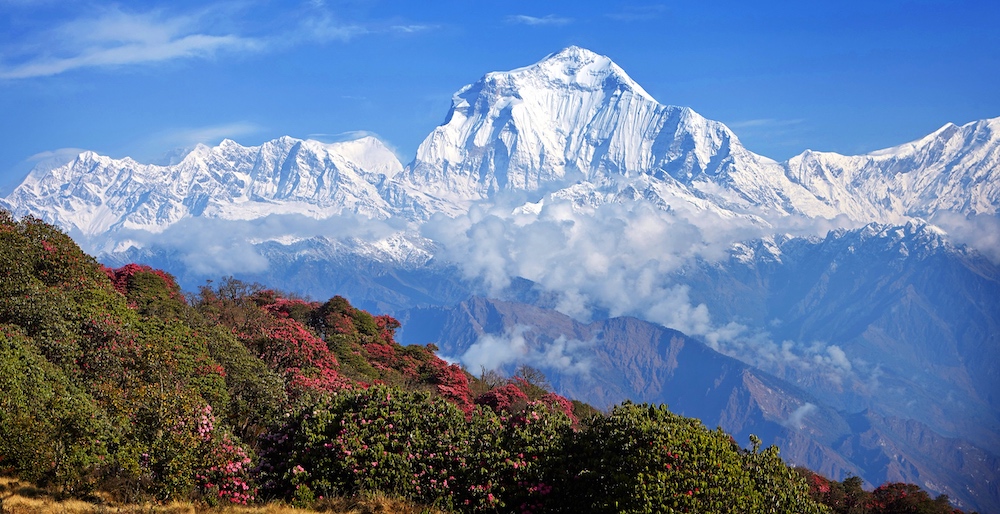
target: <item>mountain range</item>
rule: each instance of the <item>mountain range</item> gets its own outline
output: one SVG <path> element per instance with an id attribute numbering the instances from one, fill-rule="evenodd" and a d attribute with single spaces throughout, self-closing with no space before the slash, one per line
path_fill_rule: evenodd
<path id="1" fill-rule="evenodd" d="M 1000 118 L 944 127 L 917 141 L 859 156 L 809 151 L 782 162 L 752 153 L 725 124 L 705 118 L 689 108 L 660 104 L 609 58 L 571 46 L 528 67 L 489 74 L 456 92 L 444 122 L 430 133 L 406 166 L 375 136 L 334 144 L 285 137 L 247 148 L 227 139 L 215 147 L 199 146 L 173 165 L 151 165 L 84 152 L 69 163 L 36 167 L 1 204 L 17 216 L 33 215 L 60 226 L 109 265 L 137 261 L 168 269 L 190 290 L 205 279 L 229 273 L 322 298 L 341 293 L 363 307 L 396 315 L 405 321 L 401 338 L 412 343 L 437 341 L 442 353 L 470 367 L 532 365 L 544 370 L 561 393 L 605 406 L 627 398 L 661 402 L 744 437 L 754 432 L 779 445 L 786 458 L 838 478 L 854 473 L 873 484 L 903 479 L 948 495 L 965 507 L 999 511 L 1000 392 L 1000 269 L 995 261 L 1000 200 Z"/>
<path id="2" fill-rule="evenodd" d="M 765 218 L 794 214 L 832 218 L 842 214 L 857 222 L 898 223 L 912 217 L 929 217 L 941 209 L 966 214 L 996 214 L 1000 199 L 1000 117 L 959 126 L 950 124 L 917 141 L 860 156 L 808 151 L 781 163 L 748 151 L 723 123 L 706 119 L 690 108 L 659 104 L 608 58 L 573 46 L 524 68 L 490 74 L 456 92 L 445 123 L 435 129 L 418 148 L 414 161 L 404 168 L 385 144 L 372 137 L 330 144 L 284 137 L 250 148 L 228 140 L 213 148 L 199 146 L 176 165 L 156 166 L 84 152 L 65 165 L 36 168 L 4 201 L 17 214 L 32 212 L 87 237 L 118 228 L 159 231 L 187 216 L 229 219 L 252 219 L 280 213 L 297 213 L 319 218 L 350 212 L 381 219 L 396 215 L 419 221 L 439 212 L 452 215 L 467 212 L 471 204 L 507 192 L 527 192 L 535 202 L 547 195 L 569 197 L 579 202 L 623 201 L 623 195 L 660 199 L 666 206 L 683 201 L 698 209 Z"/>

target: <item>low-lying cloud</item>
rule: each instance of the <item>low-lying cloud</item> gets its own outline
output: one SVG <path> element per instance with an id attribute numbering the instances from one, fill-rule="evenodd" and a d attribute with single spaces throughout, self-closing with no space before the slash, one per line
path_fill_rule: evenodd
<path id="1" fill-rule="evenodd" d="M 760 233 L 760 228 L 747 221 L 732 222 L 709 212 L 702 212 L 697 224 L 673 212 L 665 211 L 645 202 L 601 205 L 586 213 L 579 212 L 569 200 L 545 201 L 537 213 L 513 213 L 505 208 L 473 208 L 468 215 L 452 218 L 440 216 L 425 224 L 420 233 L 440 245 L 442 258 L 458 264 L 467 279 L 481 279 L 492 294 L 498 294 L 516 278 L 525 278 L 560 296 L 558 310 L 582 321 L 588 321 L 595 307 L 614 316 L 632 314 L 699 335 L 707 333 L 711 325 L 704 306 L 690 305 L 685 286 L 671 282 L 670 276 L 693 259 L 717 260 L 726 257 L 733 241 Z"/>
<path id="2" fill-rule="evenodd" d="M 750 327 L 728 319 L 714 319 L 708 305 L 691 300 L 691 287 L 685 281 L 685 273 L 696 261 L 707 265 L 727 258 L 734 243 L 781 231 L 797 235 L 822 235 L 849 220 L 813 220 L 798 217 L 782 219 L 780 227 L 751 218 L 736 218 L 694 209 L 688 203 L 676 202 L 677 208 L 665 210 L 646 202 L 609 203 L 583 209 L 567 200 L 548 198 L 538 208 L 524 209 L 474 207 L 466 216 L 434 218 L 422 227 L 422 235 L 438 243 L 439 257 L 457 264 L 466 278 L 482 281 L 489 295 L 501 295 L 516 277 L 530 280 L 554 299 L 555 309 L 585 323 L 594 317 L 631 315 L 699 337 L 717 351 L 781 375 L 818 377 L 836 386 L 854 378 L 858 370 L 842 347 L 817 341 L 801 342 L 774 339 L 766 329 Z M 514 333 L 501 351 L 497 340 L 489 339 L 480 342 L 472 356 L 480 362 L 488 349 L 496 348 L 500 359 L 509 358 L 511 348 L 520 348 L 521 340 Z"/>
<path id="3" fill-rule="evenodd" d="M 958 213 L 939 211 L 929 220 L 947 232 L 950 240 L 955 243 L 968 245 L 978 251 L 996 264 L 1000 264 L 1000 216 L 986 214 L 965 216 Z"/>
<path id="4" fill-rule="evenodd" d="M 297 214 L 275 215 L 251 220 L 227 220 L 215 218 L 193 217 L 185 218 L 158 233 L 136 230 L 123 230 L 115 235 L 115 241 L 125 241 L 140 249 L 159 251 L 175 256 L 184 264 L 186 272 L 208 278 L 234 274 L 263 272 L 271 265 L 256 244 L 267 241 L 276 241 L 287 244 L 306 239 L 321 237 L 336 241 L 354 240 L 377 241 L 397 233 L 401 228 L 390 221 L 373 220 L 362 216 L 344 215 L 326 219 L 316 219 Z M 108 242 L 98 239 L 83 244 L 85 250 L 96 253 L 126 250 L 120 242 L 118 248 L 109 247 Z"/>
<path id="5" fill-rule="evenodd" d="M 532 336 L 532 327 L 523 325 L 506 328 L 501 334 L 482 334 L 458 359 L 465 367 L 473 372 L 495 370 L 512 371 L 513 367 L 523 365 L 554 370 L 564 374 L 585 375 L 589 373 L 592 365 L 591 348 L 595 345 L 595 341 L 582 341 L 561 336 L 549 342 L 536 341 Z"/>
<path id="6" fill-rule="evenodd" d="M 787 427 L 798 431 L 804 427 L 804 418 L 811 413 L 818 409 L 814 404 L 807 402 L 792 412 L 789 416 L 782 424 Z"/>

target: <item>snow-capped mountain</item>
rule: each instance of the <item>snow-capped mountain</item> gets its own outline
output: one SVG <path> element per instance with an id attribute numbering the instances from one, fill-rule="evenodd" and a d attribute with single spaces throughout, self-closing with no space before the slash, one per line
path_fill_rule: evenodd
<path id="1" fill-rule="evenodd" d="M 906 217 L 929 217 L 939 210 L 951 211 L 963 214 L 996 214 L 1000 205 L 1000 117 L 957 126 L 950 123 L 920 140 L 859 156 L 845 156 L 833 153 L 807 151 L 789 160 L 785 165 L 790 178 L 805 187 L 825 203 L 857 220 L 900 222 Z"/>
<path id="2" fill-rule="evenodd" d="M 740 212 L 795 213 L 832 217 L 838 213 L 787 177 L 778 163 L 748 151 L 723 123 L 708 120 L 689 108 L 660 104 L 609 58 L 578 47 L 569 47 L 535 64 L 507 72 L 494 72 L 456 92 L 447 120 L 423 141 L 412 164 L 387 189 L 400 204 L 410 206 L 418 213 L 444 212 L 450 214 L 465 212 L 472 202 L 488 199 L 503 191 L 551 191 L 578 183 L 590 184 L 610 199 L 626 188 L 637 189 L 672 202 L 682 200 L 702 207 Z M 565 189 L 562 196 L 574 196 L 574 189 Z"/>
<path id="3" fill-rule="evenodd" d="M 253 219 L 272 214 L 299 213 L 318 219 L 349 212 L 376 219 L 400 216 L 419 222 L 438 212 L 453 216 L 466 213 L 474 202 L 492 201 L 505 192 L 520 192 L 529 202 L 522 210 L 543 204 L 547 196 L 587 206 L 642 200 L 668 210 L 709 211 L 727 218 L 748 218 L 761 227 L 790 214 L 831 219 L 843 214 L 855 222 L 901 223 L 912 217 L 928 217 L 942 209 L 967 214 L 996 214 L 1000 199 L 1000 117 L 959 127 L 951 124 L 918 141 L 858 157 L 808 151 L 782 164 L 747 150 L 730 129 L 687 108 L 659 103 L 609 58 L 578 47 L 569 47 L 532 65 L 506 72 L 493 72 L 456 92 L 448 118 L 422 142 L 413 161 L 404 168 L 385 144 L 372 137 L 332 144 L 283 137 L 252 148 L 227 140 L 215 147 L 199 146 L 175 166 L 150 165 L 85 152 L 65 166 L 36 168 L 2 203 L 17 215 L 34 214 L 85 237 L 125 228 L 157 232 L 185 217 Z"/>
<path id="4" fill-rule="evenodd" d="M 170 166 L 140 164 L 130 158 L 114 159 L 86 151 L 69 163 L 52 168 L 36 168 L 3 202 L 16 215 L 32 214 L 77 234 L 91 236 L 119 229 L 135 229 L 158 232 L 186 217 L 203 217 L 238 220 L 253 219 L 272 214 L 298 213 L 314 218 L 324 218 L 343 213 L 355 213 L 374 218 L 385 218 L 391 215 L 390 207 L 378 193 L 378 186 L 401 171 L 402 167 L 395 155 L 377 138 L 367 137 L 352 141 L 327 144 L 313 141 L 283 137 L 255 147 L 244 147 L 228 139 L 215 147 L 199 145 L 180 162 Z"/>

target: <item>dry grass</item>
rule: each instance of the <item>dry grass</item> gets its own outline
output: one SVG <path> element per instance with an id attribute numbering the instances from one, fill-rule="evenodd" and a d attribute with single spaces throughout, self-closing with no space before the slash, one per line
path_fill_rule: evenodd
<path id="1" fill-rule="evenodd" d="M 107 495 L 97 495 L 98 503 L 72 499 L 59 500 L 50 492 L 13 478 L 0 477 L 0 514 L 213 514 L 313 514 L 319 512 L 334 514 L 444 514 L 437 510 L 419 506 L 405 501 L 378 494 L 355 498 L 339 498 L 323 500 L 316 505 L 316 510 L 300 509 L 281 504 L 273 504 L 249 507 L 211 507 L 189 503 L 175 502 L 167 504 L 116 505 L 106 499 Z"/>

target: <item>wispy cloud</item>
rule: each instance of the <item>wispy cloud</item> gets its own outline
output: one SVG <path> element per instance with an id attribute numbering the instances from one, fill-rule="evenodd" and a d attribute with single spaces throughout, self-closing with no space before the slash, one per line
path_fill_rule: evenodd
<path id="1" fill-rule="evenodd" d="M 767 142 L 789 148 L 800 148 L 801 143 L 799 137 L 808 127 L 805 119 L 787 119 L 761 118 L 726 122 L 726 125 L 736 133 L 742 142 L 750 145 L 761 142 Z"/>
<path id="2" fill-rule="evenodd" d="M 230 10 L 220 17 L 219 8 L 207 8 L 200 11 L 181 13 L 168 13 L 162 10 L 142 12 L 130 11 L 115 7 L 66 21 L 59 25 L 28 36 L 17 46 L 0 49 L 0 79 L 20 79 L 51 76 L 78 69 L 117 67 L 158 63 L 186 59 L 208 59 L 224 52 L 236 53 L 274 51 L 302 45 L 343 42 L 370 35 L 386 35 L 409 36 L 434 31 L 439 25 L 408 22 L 404 20 L 346 20 L 320 1 L 309 3 L 307 11 L 298 13 L 281 29 L 250 36 L 245 26 L 254 25 Z"/>
<path id="3" fill-rule="evenodd" d="M 77 148 L 62 148 L 54 150 L 41 152 L 33 155 L 27 158 L 26 161 L 32 163 L 38 163 L 59 162 L 61 163 L 68 162 L 75 158 L 81 153 L 86 151 L 85 149 Z"/>
<path id="4" fill-rule="evenodd" d="M 310 17 L 303 21 L 300 30 L 296 31 L 298 40 L 306 40 L 322 42 L 337 41 L 345 42 L 357 37 L 371 33 L 371 29 L 361 24 L 340 21 L 331 14 L 325 11 L 321 11 L 317 15 Z"/>
<path id="5" fill-rule="evenodd" d="M 435 25 L 409 24 L 407 25 L 392 25 L 389 29 L 394 32 L 401 34 L 415 34 L 430 31 L 439 28 Z"/>
<path id="6" fill-rule="evenodd" d="M 381 138 L 377 133 L 365 130 L 355 130 L 353 131 L 349 131 L 337 133 L 313 133 L 307 134 L 308 138 L 326 142 L 336 142 L 351 141 L 367 137 Z"/>
<path id="7" fill-rule="evenodd" d="M 314 0 L 309 3 L 309 8 L 298 26 L 293 32 L 274 39 L 276 45 L 286 44 L 290 43 L 295 44 L 307 42 L 330 42 L 335 41 L 346 42 L 359 37 L 374 35 L 392 35 L 405 36 L 429 32 L 439 28 L 437 24 L 411 23 L 407 20 L 375 20 L 351 21 L 338 14 L 323 1 L 319 0 Z"/>
<path id="8" fill-rule="evenodd" d="M 754 119 L 731 122 L 726 124 L 732 129 L 757 128 L 768 129 L 790 127 L 798 125 L 806 121 L 802 119 L 783 120 L 768 118 L 763 118 L 761 119 Z"/>
<path id="9" fill-rule="evenodd" d="M 238 138 L 263 132 L 264 128 L 251 122 L 245 121 L 225 123 L 194 127 L 178 127 L 156 132 L 137 142 L 135 146 L 129 149 L 128 154 L 141 162 L 149 162 L 155 164 L 166 165 L 175 164 L 180 161 L 198 144 L 205 144 L 214 145 L 226 138 Z"/>
<path id="10" fill-rule="evenodd" d="M 930 221 L 947 232 L 950 240 L 955 243 L 968 245 L 975 249 L 996 264 L 1000 264 L 1000 215 L 981 214 L 965 216 L 961 214 L 944 211 L 939 211 L 931 217 Z"/>
<path id="11" fill-rule="evenodd" d="M 798 431 L 804 427 L 804 418 L 811 413 L 817 410 L 817 408 L 814 404 L 807 402 L 792 412 L 789 416 L 782 424 L 787 427 Z"/>
<path id="12" fill-rule="evenodd" d="M 206 30 L 201 15 L 167 16 L 160 12 L 131 13 L 116 9 L 109 9 L 94 17 L 73 20 L 39 35 L 38 39 L 26 45 L 19 62 L 15 64 L 5 63 L 0 66 L 0 79 L 19 79 L 54 75 L 81 68 L 117 66 L 159 62 L 189 58 L 208 58 L 221 51 L 255 51 L 263 46 L 262 41 L 233 34 L 213 34 Z"/>
<path id="13" fill-rule="evenodd" d="M 541 26 L 545 25 L 556 26 L 560 26 L 569 24 L 573 22 L 572 18 L 561 17 L 550 14 L 542 17 L 538 17 L 520 14 L 518 15 L 512 15 L 507 17 L 506 20 L 511 23 L 524 24 L 534 26 Z"/>

